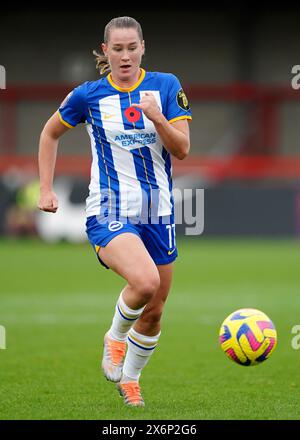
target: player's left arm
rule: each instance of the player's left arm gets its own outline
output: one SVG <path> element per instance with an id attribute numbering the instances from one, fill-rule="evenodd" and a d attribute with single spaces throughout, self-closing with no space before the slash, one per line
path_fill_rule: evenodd
<path id="1" fill-rule="evenodd" d="M 170 123 L 165 117 L 158 106 L 153 94 L 147 92 L 142 98 L 139 104 L 131 104 L 134 106 L 141 109 L 148 119 L 152 121 L 161 139 L 164 146 L 172 155 L 181 160 L 185 158 L 188 154 L 190 149 L 190 139 L 189 128 L 187 119 L 181 119 Z"/>

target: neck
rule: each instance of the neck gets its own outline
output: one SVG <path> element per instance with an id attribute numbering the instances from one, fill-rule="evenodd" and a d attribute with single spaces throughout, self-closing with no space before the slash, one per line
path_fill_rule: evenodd
<path id="1" fill-rule="evenodd" d="M 140 68 L 136 71 L 135 75 L 130 78 L 126 79 L 123 80 L 119 78 L 112 72 L 111 73 L 111 78 L 114 83 L 118 86 L 122 88 L 129 88 L 136 84 L 140 77 L 142 72 Z"/>

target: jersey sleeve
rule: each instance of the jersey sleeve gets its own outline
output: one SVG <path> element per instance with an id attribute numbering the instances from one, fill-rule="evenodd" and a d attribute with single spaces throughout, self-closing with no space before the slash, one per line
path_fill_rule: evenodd
<path id="1" fill-rule="evenodd" d="M 170 76 L 167 106 L 166 112 L 166 116 L 167 120 L 171 123 L 181 119 L 187 119 L 191 120 L 192 118 L 188 100 L 177 77 L 172 74 Z"/>
<path id="2" fill-rule="evenodd" d="M 58 114 L 61 122 L 69 128 L 74 128 L 77 124 L 85 122 L 86 118 L 86 96 L 84 84 L 77 87 L 67 95 L 67 96 L 61 104 L 58 110 Z"/>

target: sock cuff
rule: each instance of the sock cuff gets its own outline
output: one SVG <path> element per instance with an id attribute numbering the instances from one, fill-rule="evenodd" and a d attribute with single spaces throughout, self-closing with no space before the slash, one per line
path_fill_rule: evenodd
<path id="1" fill-rule="evenodd" d="M 135 346 L 146 351 L 152 351 L 157 345 L 161 332 L 154 336 L 151 336 L 143 335 L 137 332 L 132 328 L 131 328 L 129 332 L 127 337 L 129 342 L 130 342 Z"/>
<path id="2" fill-rule="evenodd" d="M 120 314 L 123 318 L 130 321 L 131 320 L 133 321 L 137 319 L 142 313 L 145 307 L 144 305 L 142 308 L 136 309 L 132 309 L 124 302 L 122 294 L 124 292 L 121 292 L 116 307 Z"/>

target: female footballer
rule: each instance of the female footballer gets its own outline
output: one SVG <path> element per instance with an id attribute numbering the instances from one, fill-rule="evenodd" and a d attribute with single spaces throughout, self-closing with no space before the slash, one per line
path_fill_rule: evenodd
<path id="1" fill-rule="evenodd" d="M 106 378 L 115 383 L 126 404 L 132 406 L 144 406 L 139 383 L 140 375 L 158 344 L 162 312 L 171 286 L 173 263 L 178 254 L 175 239 L 174 204 L 172 193 L 171 155 L 183 160 L 189 153 L 190 145 L 188 121 L 191 115 L 187 99 L 176 76 L 169 73 L 147 72 L 140 67 L 145 48 L 141 26 L 136 20 L 130 17 L 113 18 L 106 26 L 102 46 L 103 55 L 97 54 L 97 66 L 108 75 L 96 81 L 86 82 L 73 90 L 45 125 L 41 134 L 39 150 L 40 196 L 38 206 L 40 210 L 56 213 L 59 203 L 53 189 L 53 179 L 59 138 L 68 130 L 80 123 L 85 123 L 91 142 L 92 155 L 91 178 L 86 206 L 86 228 L 87 234 L 101 264 L 119 274 L 127 282 L 117 301 L 111 326 L 104 337 L 103 359 L 101 365 Z"/>

